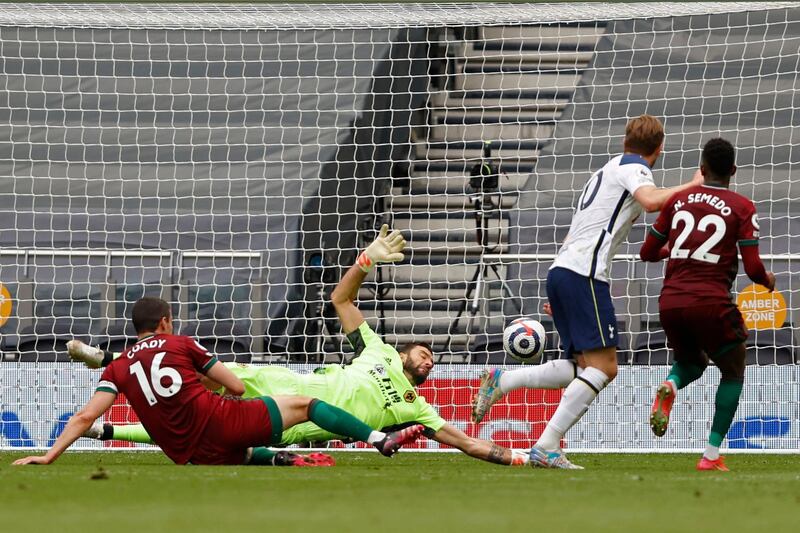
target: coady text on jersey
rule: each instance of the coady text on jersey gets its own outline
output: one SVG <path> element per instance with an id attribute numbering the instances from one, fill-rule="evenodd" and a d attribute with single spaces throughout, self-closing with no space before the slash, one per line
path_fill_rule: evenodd
<path id="1" fill-rule="evenodd" d="M 153 339 L 143 342 L 139 342 L 133 346 L 127 354 L 127 358 L 132 358 L 139 350 L 144 349 L 150 349 L 161 348 L 166 343 L 166 339 L 161 338 L 157 339 Z"/>

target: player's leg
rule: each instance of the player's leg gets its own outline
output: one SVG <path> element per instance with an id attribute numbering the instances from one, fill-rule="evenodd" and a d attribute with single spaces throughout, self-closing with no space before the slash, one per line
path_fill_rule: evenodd
<path id="1" fill-rule="evenodd" d="M 98 420 L 82 435 L 82 437 L 105 441 L 108 440 L 115 440 L 129 442 L 149 444 L 154 444 L 153 440 L 147 432 L 143 425 L 139 424 L 113 425 L 109 423 L 104 423 Z"/>
<path id="2" fill-rule="evenodd" d="M 743 387 L 746 352 L 745 344 L 741 343 L 722 356 L 715 356 L 713 360 L 721 372 L 721 379 L 715 397 L 715 408 L 714 415 L 707 445 L 702 457 L 697 466 L 698 470 L 728 470 L 724 463 L 724 458 L 719 455 L 719 449 L 729 430 L 739 405 L 739 401 Z"/>
<path id="3" fill-rule="evenodd" d="M 373 429 L 356 417 L 341 409 L 318 399 L 301 396 L 275 396 L 264 398 L 273 400 L 279 412 L 277 416 L 270 409 L 270 414 L 274 424 L 285 430 L 297 424 L 310 421 L 326 431 L 371 444 L 377 448 L 383 455 L 391 456 L 402 446 L 416 440 L 425 428 L 420 425 L 414 425 L 388 434 Z"/>
<path id="4" fill-rule="evenodd" d="M 75 361 L 82 362 L 90 369 L 95 369 L 107 366 L 112 361 L 120 356 L 120 353 L 113 353 L 105 351 L 98 347 L 88 345 L 79 340 L 75 339 L 67 342 L 67 351 L 70 358 Z"/>
<path id="5" fill-rule="evenodd" d="M 584 371 L 573 359 L 557 359 L 534 366 L 503 372 L 499 380 L 499 386 L 503 394 L 522 388 L 531 389 L 560 389 L 565 387 Z"/>
<path id="6" fill-rule="evenodd" d="M 704 356 L 701 352 L 696 358 L 689 358 L 685 361 L 675 360 L 665 381 L 669 381 L 673 387 L 675 391 L 680 390 L 701 377 L 707 367 L 707 361 L 703 361 Z"/>
<path id="7" fill-rule="evenodd" d="M 582 373 L 571 381 L 564 391 L 559 405 L 536 444 L 536 447 L 549 452 L 560 449 L 560 442 L 569 429 L 583 416 L 597 396 L 617 375 L 617 363 L 616 347 L 585 351 L 580 359 L 585 366 Z"/>
<path id="8" fill-rule="evenodd" d="M 708 358 L 703 350 L 698 337 L 698 322 L 702 321 L 702 317 L 683 309 L 661 309 L 660 314 L 660 319 L 669 343 L 674 355 L 674 362 L 666 379 L 657 389 L 651 408 L 650 425 L 653 432 L 656 436 L 663 436 L 667 431 L 672 407 L 678 391 L 701 377 L 708 365 Z"/>
<path id="9" fill-rule="evenodd" d="M 728 432 L 736 412 L 743 387 L 746 363 L 746 347 L 744 343 L 747 333 L 740 311 L 734 305 L 725 305 L 723 309 L 716 313 L 716 319 L 712 321 L 712 333 L 715 333 L 714 338 L 709 339 L 709 349 L 713 354 L 711 358 L 720 370 L 721 377 L 715 398 L 715 410 L 707 446 L 702 459 L 698 464 L 699 470 L 727 470 L 719 453 L 719 448 Z"/>
<path id="10" fill-rule="evenodd" d="M 500 388 L 504 394 L 520 388 L 553 389 L 562 389 L 570 384 L 583 371 L 572 358 L 573 347 L 570 325 L 570 301 L 564 297 L 561 285 L 564 281 L 562 269 L 553 269 L 548 274 L 546 289 L 555 328 L 559 334 L 561 349 L 565 352 L 566 359 L 553 360 L 543 364 L 526 367 L 516 370 L 504 372 L 499 381 Z M 571 283 L 573 279 L 567 279 L 566 283 Z"/>
<path id="11" fill-rule="evenodd" d="M 483 374 L 478 392 L 473 399 L 472 416 L 473 423 L 479 423 L 494 403 L 500 400 L 505 394 L 521 388 L 560 389 L 565 387 L 583 371 L 570 357 L 572 351 L 570 338 L 568 313 L 566 301 L 559 297 L 557 289 L 563 275 L 562 269 L 554 269 L 549 272 L 546 287 L 555 327 L 559 334 L 563 349 L 569 358 L 550 361 L 544 364 L 530 366 L 508 371 L 497 368 L 488 368 Z"/>
<path id="12" fill-rule="evenodd" d="M 650 425 L 653 432 L 656 436 L 663 436 L 667 431 L 672 407 L 677 396 L 677 391 L 685 387 L 702 376 L 707 365 L 707 358 L 703 352 L 697 353 L 695 357 L 681 357 L 676 350 L 676 359 L 666 380 L 657 388 L 651 408 Z"/>
<path id="13" fill-rule="evenodd" d="M 677 391 L 685 387 L 690 383 L 701 377 L 707 365 L 707 358 L 703 352 L 697 353 L 695 357 L 681 357 L 676 350 L 676 359 L 666 380 L 657 388 L 651 408 L 650 423 L 651 429 L 656 436 L 662 437 L 667 430 L 673 405 L 677 395 Z"/>
<path id="14" fill-rule="evenodd" d="M 249 457 L 244 463 L 255 465 L 286 466 L 335 466 L 335 459 L 328 455 L 317 453 L 304 455 L 282 450 L 277 451 L 262 447 L 250 449 Z M 114 425 L 98 421 L 82 436 L 99 440 L 114 440 L 139 443 L 154 444 L 154 443 L 142 424 Z"/>
<path id="15" fill-rule="evenodd" d="M 551 306 L 554 300 L 570 303 L 569 312 L 564 314 L 567 321 L 571 348 L 581 353 L 579 364 L 584 370 L 572 379 L 564 391 L 559 405 L 536 444 L 531 451 L 531 462 L 540 466 L 567 468 L 575 467 L 566 458 L 560 448 L 560 443 L 569 429 L 583 416 L 597 396 L 617 375 L 616 334 L 616 319 L 608 284 L 567 272 L 555 287 L 551 297 L 548 285 L 548 294 L 551 298 Z M 554 308 L 554 319 L 558 316 Z"/>
<path id="16" fill-rule="evenodd" d="M 701 377 L 708 365 L 708 359 L 698 341 L 697 336 L 699 332 L 696 331 L 700 317 L 694 312 L 687 315 L 684 309 L 672 309 L 660 311 L 660 318 L 668 340 L 675 354 L 675 361 L 666 380 L 671 382 L 676 390 L 680 390 Z"/>
<path id="17" fill-rule="evenodd" d="M 521 388 L 536 389 L 560 389 L 565 387 L 584 370 L 573 360 L 569 359 L 558 359 L 545 363 L 512 370 L 504 370 L 500 368 L 489 368 L 483 372 L 478 392 L 473 399 L 472 417 L 473 423 L 480 423 L 493 404 L 500 400 L 505 394 Z"/>

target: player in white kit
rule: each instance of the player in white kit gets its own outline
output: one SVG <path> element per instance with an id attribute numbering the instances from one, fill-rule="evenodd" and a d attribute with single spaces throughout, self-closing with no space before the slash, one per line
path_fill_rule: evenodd
<path id="1" fill-rule="evenodd" d="M 648 114 L 628 121 L 622 155 L 616 156 L 591 176 L 579 197 L 569 232 L 548 274 L 547 283 L 548 300 L 566 358 L 531 367 L 508 371 L 497 368 L 487 369 L 483 376 L 480 389 L 473 402 L 473 422 L 479 423 L 490 407 L 505 394 L 518 388 L 565 389 L 559 405 L 530 454 L 531 464 L 540 467 L 574 469 L 582 468 L 568 461 L 561 447 L 561 441 L 568 430 L 581 418 L 598 394 L 617 376 L 617 323 L 609 289 L 609 274 L 611 262 L 620 245 L 626 240 L 632 226 L 643 210 L 655 212 L 676 192 L 704 182 L 698 171 L 690 183 L 671 188 L 659 188 L 654 185 L 651 169 L 663 149 L 664 130 L 660 121 Z"/>

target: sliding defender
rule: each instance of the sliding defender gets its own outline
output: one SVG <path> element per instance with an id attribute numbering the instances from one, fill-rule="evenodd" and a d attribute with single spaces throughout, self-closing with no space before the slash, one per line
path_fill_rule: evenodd
<path id="1" fill-rule="evenodd" d="M 391 456 L 403 445 L 415 441 L 424 428 L 419 424 L 388 434 L 374 430 L 342 409 L 310 396 L 266 396 L 245 400 L 238 397 L 245 391 L 243 383 L 201 345 L 189 337 L 173 335 L 173 324 L 169 303 L 157 298 L 145 297 L 135 303 L 131 317 L 139 339 L 105 368 L 94 394 L 87 404 L 72 417 L 50 450 L 43 456 L 31 456 L 14 461 L 16 465 L 52 463 L 112 406 L 119 392 L 124 394 L 143 426 L 168 457 L 177 464 L 272 464 L 263 453 L 263 446 L 278 443 L 284 430 L 309 420 L 325 430 L 371 444 L 384 455 Z M 226 396 L 215 395 L 202 385 L 200 374 L 226 388 Z"/>

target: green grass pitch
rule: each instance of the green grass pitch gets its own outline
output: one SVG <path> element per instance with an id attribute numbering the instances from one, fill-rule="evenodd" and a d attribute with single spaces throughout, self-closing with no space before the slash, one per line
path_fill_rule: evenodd
<path id="1" fill-rule="evenodd" d="M 0 523 L 4 532 L 43 531 L 65 532 L 78 531 L 128 532 L 187 531 L 361 532 L 430 531 L 458 532 L 643 531 L 795 531 L 800 517 L 800 455 L 729 455 L 730 473 L 703 473 L 694 471 L 696 455 L 571 455 L 586 471 L 546 471 L 526 467 L 510 468 L 479 462 L 458 454 L 404 452 L 389 460 L 374 453 L 338 453 L 336 468 L 205 467 L 172 465 L 158 453 L 69 453 L 48 467 L 13 467 L 8 463 L 23 454 L 4 452 L 0 454 Z"/>

